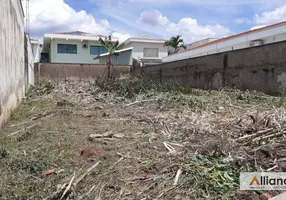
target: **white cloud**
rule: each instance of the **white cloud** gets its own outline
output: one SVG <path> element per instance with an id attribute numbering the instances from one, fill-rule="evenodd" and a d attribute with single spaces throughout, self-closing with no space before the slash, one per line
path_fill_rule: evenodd
<path id="1" fill-rule="evenodd" d="M 113 32 L 112 35 L 112 37 L 114 37 L 118 38 L 120 43 L 124 42 L 125 41 L 132 36 L 128 34 L 124 34 L 117 32 Z"/>
<path id="2" fill-rule="evenodd" d="M 248 18 L 243 17 L 241 18 L 236 19 L 235 22 L 241 24 L 255 24 L 255 26 L 251 27 L 250 31 L 251 30 L 253 30 L 261 28 L 267 26 L 267 25 L 277 23 L 286 20 L 286 5 L 282 6 L 275 9 L 276 10 L 264 12 L 261 14 L 255 14 L 252 21 Z"/>
<path id="3" fill-rule="evenodd" d="M 93 16 L 82 10 L 78 12 L 72 8 L 62 0 L 30 0 L 30 27 L 32 36 L 36 36 L 37 37 L 41 36 L 45 33 L 63 31 L 82 31 L 91 33 L 96 34 L 108 35 L 110 33 L 111 29 L 109 22 L 105 19 L 96 21 Z"/>
<path id="4" fill-rule="evenodd" d="M 243 17 L 241 18 L 239 18 L 235 20 L 236 23 L 241 24 L 251 24 L 252 23 L 250 19 Z"/>
<path id="5" fill-rule="evenodd" d="M 150 30 L 149 24 L 153 26 L 151 31 L 162 37 L 169 38 L 176 35 L 181 35 L 185 42 L 188 43 L 199 40 L 207 38 L 215 38 L 225 36 L 229 34 L 230 30 L 224 26 L 218 25 L 206 25 L 204 26 L 199 24 L 197 20 L 192 18 L 184 18 L 180 19 L 178 23 L 173 22 L 169 21 L 167 17 L 157 10 L 151 11 L 144 11 L 141 16 L 138 22 L 140 22 L 140 30 L 146 30 L 144 29 Z"/>
<path id="6" fill-rule="evenodd" d="M 177 24 L 173 23 L 170 23 L 167 28 L 167 32 L 168 32 L 173 35 L 181 35 L 185 42 L 191 42 L 207 38 L 215 38 L 224 36 L 229 34 L 230 30 L 227 28 L 223 26 L 219 25 L 213 25 L 215 26 L 209 25 L 203 26 L 198 24 L 197 20 L 192 18 L 182 18 Z"/>
<path id="7" fill-rule="evenodd" d="M 275 10 L 268 12 L 264 12 L 260 15 L 256 14 L 254 17 L 254 22 L 257 24 L 267 24 L 276 23 L 281 21 L 286 20 L 286 5 L 283 6 L 275 9 Z"/>
<path id="8" fill-rule="evenodd" d="M 160 11 L 156 10 L 148 10 L 150 11 L 145 11 L 141 13 L 140 19 L 138 20 L 141 24 L 158 25 L 165 25 L 169 23 L 169 21 L 167 17 L 162 15 L 162 13 Z"/>
<path id="9" fill-rule="evenodd" d="M 76 31 L 76 30 L 80 31 L 89 32 L 95 34 L 108 35 L 112 32 L 112 36 L 120 38 L 119 39 L 121 43 L 131 36 L 128 34 L 124 34 L 119 31 L 111 32 L 113 31 L 107 19 L 97 20 L 90 14 L 83 10 L 79 11 L 76 11 L 72 8 L 63 0 L 30 0 L 30 15 L 31 35 L 34 37 L 41 37 L 45 33 L 55 32 Z M 139 21 L 141 23 L 134 23 L 130 16 L 120 15 L 121 10 L 115 9 L 111 10 L 107 9 L 110 16 L 131 27 L 140 30 L 140 34 L 145 33 L 152 35 L 168 38 L 175 35 L 180 34 L 185 41 L 186 42 L 190 42 L 210 37 L 221 37 L 229 34 L 229 29 L 220 25 L 200 25 L 195 18 L 183 18 L 176 23 L 174 22 L 170 22 L 169 19 L 157 10 L 151 10 L 142 12 Z M 152 29 L 150 29 L 150 25 L 153 25 Z"/>

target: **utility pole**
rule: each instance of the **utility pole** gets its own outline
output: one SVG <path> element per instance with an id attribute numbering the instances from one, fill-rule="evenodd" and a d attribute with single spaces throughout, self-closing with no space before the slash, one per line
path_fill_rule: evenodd
<path id="1" fill-rule="evenodd" d="M 25 20 L 26 18 L 25 23 L 26 21 L 25 26 L 25 30 L 26 34 L 28 34 L 29 36 L 30 32 L 30 19 L 29 4 L 29 0 L 24 0 L 25 2 Z"/>

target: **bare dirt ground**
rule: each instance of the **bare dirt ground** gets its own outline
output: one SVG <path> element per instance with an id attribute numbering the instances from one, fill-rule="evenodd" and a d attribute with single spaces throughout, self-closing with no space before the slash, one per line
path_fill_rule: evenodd
<path id="1" fill-rule="evenodd" d="M 1 129 L 0 142 L 0 199 L 94 199 L 109 200 L 120 199 L 129 200 L 134 199 L 147 200 L 160 199 L 164 200 L 213 199 L 257 199 L 264 191 L 246 192 L 239 191 L 239 172 L 244 171 L 284 171 L 286 167 L 285 134 L 285 106 L 283 97 L 273 97 L 254 92 L 243 92 L 235 90 L 213 91 L 205 91 L 169 84 L 161 85 L 140 79 L 112 80 L 101 79 L 96 81 L 65 81 L 43 83 L 35 87 L 29 92 L 28 97 L 12 115 L 11 121 Z"/>

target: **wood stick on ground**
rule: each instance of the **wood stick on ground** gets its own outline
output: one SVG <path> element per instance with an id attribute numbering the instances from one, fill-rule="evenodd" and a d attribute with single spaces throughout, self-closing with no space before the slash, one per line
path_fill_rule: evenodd
<path id="1" fill-rule="evenodd" d="M 104 183 L 106 184 L 103 184 L 99 192 L 98 197 L 95 197 L 95 200 L 101 200 L 101 196 L 102 192 L 104 189 L 104 187 L 109 183 Z"/>
<path id="2" fill-rule="evenodd" d="M 122 157 L 117 161 L 110 167 L 109 166 L 108 170 L 104 173 L 99 176 L 103 177 L 107 175 L 112 172 L 111 170 L 119 163 L 126 157 Z"/>
<path id="3" fill-rule="evenodd" d="M 8 137 L 15 135 L 26 130 L 28 130 L 36 126 L 36 124 L 34 124 L 28 127 L 15 132 L 8 135 Z"/>
<path id="4" fill-rule="evenodd" d="M 284 131 L 280 133 L 274 133 L 269 135 L 263 136 L 258 137 L 253 140 L 254 141 L 259 141 L 273 138 L 282 137 L 285 133 L 286 135 L 286 131 Z"/>
<path id="5" fill-rule="evenodd" d="M 66 183 L 59 187 L 58 187 L 56 192 L 55 192 L 51 195 L 44 199 L 45 200 L 55 200 L 62 199 L 67 193 L 70 188 L 73 181 L 75 177 L 75 172 L 74 174 L 70 181 L 69 180 L 69 184 Z"/>
<path id="6" fill-rule="evenodd" d="M 68 185 L 62 195 L 60 199 L 61 200 L 62 200 L 70 189 L 75 178 L 75 171 L 74 174 Z"/>
<path id="7" fill-rule="evenodd" d="M 124 159 L 124 157 L 122 157 L 117 161 L 109 168 L 108 167 L 108 171 L 112 170 L 116 165 Z"/>
<path id="8" fill-rule="evenodd" d="M 77 200 L 81 200 L 85 198 L 86 197 L 88 197 L 93 190 L 98 187 L 101 183 L 100 184 L 96 185 L 98 186 L 94 185 L 88 190 L 89 191 L 83 194 L 84 195 L 79 196 Z"/>
<path id="9" fill-rule="evenodd" d="M 163 142 L 164 146 L 166 147 L 170 154 L 171 153 L 175 153 L 177 151 L 173 148 L 175 147 L 173 147 L 169 144 L 167 142 Z"/>
<path id="10" fill-rule="evenodd" d="M 111 137 L 110 138 L 114 135 L 113 131 L 109 131 L 107 132 L 106 132 L 102 134 L 91 134 L 89 135 L 89 139 L 98 138 L 109 137 L 107 138 Z"/>
<path id="11" fill-rule="evenodd" d="M 122 161 L 125 157 L 122 157 L 117 161 L 110 167 L 106 170 L 106 172 L 99 175 L 98 178 L 101 177 L 103 177 L 109 174 L 110 173 L 114 172 L 115 171 L 111 171 L 118 163 Z"/>
<path id="12" fill-rule="evenodd" d="M 246 135 L 235 140 L 235 141 L 239 141 L 249 139 L 254 138 L 263 134 L 269 133 L 269 132 L 273 131 L 273 128 L 269 128 L 271 129 L 265 129 L 267 130 L 260 131 L 254 134 L 248 135 Z"/>
<path id="13" fill-rule="evenodd" d="M 178 183 L 179 178 L 182 172 L 181 168 L 180 170 L 179 168 L 178 170 L 175 177 L 174 182 L 173 186 L 174 185 L 175 187 Z"/>
<path id="14" fill-rule="evenodd" d="M 146 100 L 136 101 L 125 105 L 125 107 L 127 107 L 137 104 L 141 103 L 146 102 L 156 101 L 156 99 L 148 99 L 150 100 Z"/>
<path id="15" fill-rule="evenodd" d="M 176 187 L 180 187 L 178 186 L 172 186 L 162 191 L 154 200 L 158 200 L 166 193 L 176 188 Z"/>
<path id="16" fill-rule="evenodd" d="M 122 153 L 117 152 L 116 154 L 124 158 L 129 159 L 134 159 L 139 161 L 140 162 L 144 162 L 139 158 L 130 156 L 129 153 L 126 155 L 120 154 Z"/>
<path id="17" fill-rule="evenodd" d="M 180 147 L 184 147 L 185 146 L 177 143 L 171 143 L 169 142 L 170 145 L 172 145 Z"/>
<path id="18" fill-rule="evenodd" d="M 97 163 L 92 166 L 83 174 L 75 181 L 73 185 L 74 185 L 75 188 L 77 184 L 83 180 L 85 176 L 89 173 L 95 168 L 99 165 L 100 161 L 97 162 Z"/>
<path id="19" fill-rule="evenodd" d="M 152 183 L 148 186 L 141 190 L 137 195 L 138 196 L 142 195 L 143 194 L 151 188 L 155 187 L 157 184 L 157 182 L 153 182 L 155 183 Z"/>
<path id="20" fill-rule="evenodd" d="M 161 131 L 163 134 L 168 136 L 169 138 L 171 136 L 171 132 L 167 125 L 163 122 L 161 123 L 163 127 L 163 130 Z"/>
<path id="21" fill-rule="evenodd" d="M 30 111 L 30 114 L 36 107 L 35 105 Z"/>
<path id="22" fill-rule="evenodd" d="M 124 155 L 118 152 L 116 154 L 124 158 L 130 159 L 134 157 L 130 157 L 128 153 L 128 155 Z"/>
<path id="23" fill-rule="evenodd" d="M 9 127 L 15 127 L 23 125 L 30 123 L 30 121 L 26 121 L 18 124 L 14 124 Z"/>
<path id="24" fill-rule="evenodd" d="M 275 166 L 268 169 L 265 171 L 269 172 L 277 168 L 278 166 L 279 165 L 275 165 Z"/>

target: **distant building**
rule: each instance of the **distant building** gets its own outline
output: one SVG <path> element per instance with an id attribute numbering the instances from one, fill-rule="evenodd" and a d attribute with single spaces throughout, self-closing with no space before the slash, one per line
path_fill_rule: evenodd
<path id="1" fill-rule="evenodd" d="M 41 55 L 42 49 L 42 45 L 41 45 L 39 40 L 35 39 L 32 39 L 31 37 L 30 42 L 31 42 L 32 50 L 34 58 L 34 62 L 40 62 Z"/>
<path id="2" fill-rule="evenodd" d="M 157 38 L 152 36 L 146 35 L 142 35 L 137 37 L 132 37 L 128 39 L 124 42 L 126 48 L 133 47 L 132 52 L 132 57 L 141 61 L 146 65 L 162 63 L 162 58 L 167 56 L 168 54 L 168 48 L 164 46 L 164 44 L 166 40 L 165 39 Z"/>
<path id="3" fill-rule="evenodd" d="M 63 63 L 74 63 L 95 64 L 99 64 L 99 59 L 93 59 L 99 55 L 109 51 L 99 43 L 99 38 L 105 36 L 95 35 L 91 35 L 93 34 L 77 31 L 74 32 L 68 32 L 48 34 L 44 34 L 44 41 L 41 59 L 42 62 Z M 119 39 L 117 38 L 111 38 L 112 41 L 115 42 Z"/>
<path id="4" fill-rule="evenodd" d="M 186 45 L 187 49 L 186 50 L 194 48 L 198 46 L 200 46 L 206 44 L 210 42 L 212 42 L 216 40 L 218 40 L 218 38 L 205 38 L 207 39 L 200 40 Z M 181 52 L 185 50 L 181 48 L 179 52 Z"/>
<path id="5" fill-rule="evenodd" d="M 62 63 L 72 63 L 95 64 L 106 64 L 107 59 L 108 55 L 108 50 L 99 43 L 99 38 L 105 38 L 105 36 L 95 35 L 88 33 L 77 31 L 73 32 L 68 32 L 48 34 L 44 34 L 44 40 L 41 57 L 41 62 Z M 114 65 L 132 65 L 132 58 L 139 59 L 139 60 L 146 65 L 151 64 L 155 64 L 162 63 L 162 58 L 168 56 L 168 48 L 164 46 L 166 40 L 146 35 L 141 35 L 141 36 L 129 38 L 123 43 L 125 44 L 124 48 L 118 51 L 117 54 L 112 56 L 112 60 Z M 112 42 L 116 42 L 119 38 L 112 38 Z"/>
<path id="6" fill-rule="evenodd" d="M 194 46 L 192 46 L 186 50 L 180 52 L 163 58 L 163 62 L 169 62 L 202 56 L 218 53 L 230 51 L 247 48 L 271 43 L 278 42 L 286 40 L 286 21 L 256 29 L 252 30 L 235 35 L 230 36 Z"/>
<path id="7" fill-rule="evenodd" d="M 112 55 L 112 64 L 115 65 L 132 65 L 132 51 L 133 47 L 130 47 L 128 48 L 121 49 L 117 51 L 116 50 L 114 55 Z M 108 61 L 108 56 L 110 55 L 109 53 L 106 53 L 98 55 L 95 59 L 98 59 L 100 64 L 106 64 Z"/>

